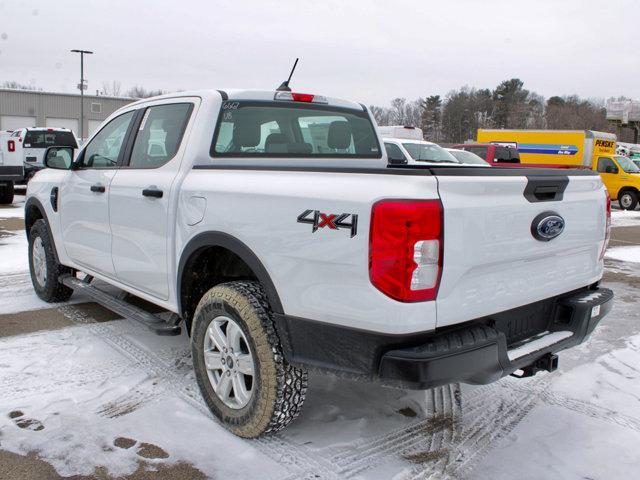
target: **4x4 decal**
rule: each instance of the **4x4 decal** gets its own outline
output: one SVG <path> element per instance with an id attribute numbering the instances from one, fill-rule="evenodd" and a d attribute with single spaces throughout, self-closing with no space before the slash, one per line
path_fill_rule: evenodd
<path id="1" fill-rule="evenodd" d="M 357 225 L 358 215 L 345 213 L 339 214 L 327 214 L 323 213 L 318 210 L 306 210 L 297 217 L 298 223 L 312 224 L 312 232 L 316 232 L 320 228 L 327 227 L 331 229 L 349 229 L 351 233 L 349 237 L 353 238 L 357 233 Z M 349 222 L 345 221 L 350 217 L 352 218 Z"/>

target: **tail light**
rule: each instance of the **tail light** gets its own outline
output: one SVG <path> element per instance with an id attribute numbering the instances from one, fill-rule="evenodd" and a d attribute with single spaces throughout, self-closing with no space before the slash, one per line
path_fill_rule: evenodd
<path id="1" fill-rule="evenodd" d="M 610 196 L 607 190 L 605 189 L 606 200 L 605 205 L 606 224 L 605 227 L 605 237 L 603 247 L 599 259 L 601 260 L 603 259 L 610 240 L 611 232 L 611 201 Z"/>
<path id="2" fill-rule="evenodd" d="M 374 204 L 372 210 L 370 234 L 369 267 L 370 280 L 375 287 L 388 296 L 401 302 L 413 302 L 435 300 L 442 272 L 443 244 L 442 206 L 440 200 L 383 200 Z"/>
<path id="3" fill-rule="evenodd" d="M 14 152 L 15 150 L 15 141 L 13 140 L 8 140 L 7 144 L 7 148 L 8 152 Z"/>

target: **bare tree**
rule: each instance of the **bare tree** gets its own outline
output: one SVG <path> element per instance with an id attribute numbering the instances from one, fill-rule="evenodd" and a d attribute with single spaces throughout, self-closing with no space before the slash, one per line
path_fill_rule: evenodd
<path id="1" fill-rule="evenodd" d="M 116 97 L 121 95 L 121 82 L 114 80 L 109 82 L 103 82 L 102 87 L 102 94 L 105 95 L 112 96 Z"/>
<path id="2" fill-rule="evenodd" d="M 4 81 L 0 86 L 3 88 L 11 89 L 24 90 L 28 90 L 33 91 L 38 90 L 38 88 L 34 86 L 18 83 L 20 82 L 14 81 Z"/>
<path id="3" fill-rule="evenodd" d="M 146 90 L 144 87 L 136 85 L 127 91 L 127 96 L 134 98 L 146 98 L 161 95 L 166 92 L 162 90 Z"/>

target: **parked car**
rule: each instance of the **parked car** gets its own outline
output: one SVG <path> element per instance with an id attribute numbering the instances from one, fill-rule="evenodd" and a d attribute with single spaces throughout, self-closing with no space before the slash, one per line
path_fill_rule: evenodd
<path id="1" fill-rule="evenodd" d="M 445 150 L 452 154 L 460 163 L 464 164 L 485 166 L 489 167 L 491 165 L 473 152 L 460 149 L 446 148 Z"/>
<path id="2" fill-rule="evenodd" d="M 13 131 L 11 137 L 16 143 L 16 155 L 20 156 L 24 166 L 24 176 L 23 183 L 28 182 L 31 177 L 38 171 L 44 168 L 44 153 L 46 149 L 51 146 L 65 146 L 73 148 L 78 148 L 77 140 L 72 130 L 65 128 L 35 127 L 23 128 Z"/>
<path id="3" fill-rule="evenodd" d="M 435 143 L 424 141 L 399 138 L 383 138 L 384 144 L 388 159 L 390 164 L 400 165 L 404 164 L 413 165 L 424 165 L 445 163 L 458 165 L 461 163 L 450 153 Z"/>
<path id="4" fill-rule="evenodd" d="M 0 131 L 0 204 L 12 204 L 14 197 L 14 186 L 16 182 L 21 181 L 24 177 L 24 169 L 22 159 L 15 155 L 16 145 L 16 141 L 10 137 L 13 132 L 9 131 Z"/>
<path id="5" fill-rule="evenodd" d="M 499 145 L 488 143 L 467 143 L 454 145 L 452 148 L 466 151 L 473 153 L 491 165 L 502 166 L 505 164 L 520 164 L 520 156 L 517 149 L 508 147 L 503 145 Z"/>
<path id="6" fill-rule="evenodd" d="M 48 147 L 44 169 L 28 184 L 25 216 L 31 277 L 36 294 L 47 302 L 67 301 L 75 290 L 163 334 L 178 334 L 183 326 L 189 332 L 194 370 L 204 401 L 225 427 L 244 438 L 281 430 L 299 414 L 306 394 L 308 368 L 404 388 L 425 389 L 452 382 L 489 383 L 512 373 L 524 376 L 557 369 L 557 352 L 583 342 L 612 307 L 613 292 L 599 286 L 610 227 L 610 206 L 600 178 L 593 171 L 484 168 L 459 164 L 451 154 L 430 142 L 399 141 L 413 165 L 390 166 L 370 112 L 361 103 L 287 91 L 214 90 L 177 93 L 135 102 L 113 113 L 76 154 L 71 147 Z M 94 277 L 175 313 L 168 322 L 92 285 Z M 150 155 L 150 142 L 163 138 L 165 155 Z"/>

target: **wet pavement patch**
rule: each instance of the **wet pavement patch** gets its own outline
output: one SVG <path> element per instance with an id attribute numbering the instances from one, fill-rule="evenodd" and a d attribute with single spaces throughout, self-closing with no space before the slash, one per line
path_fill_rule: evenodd
<path id="1" fill-rule="evenodd" d="M 114 440 L 114 446 L 115 446 L 122 449 L 128 449 L 134 446 L 137 442 L 137 441 L 130 438 L 124 437 L 119 437 Z"/>
<path id="2" fill-rule="evenodd" d="M 0 315 L 0 338 L 10 336 L 31 333 L 44 330 L 56 330 L 80 323 L 106 322 L 122 318 L 113 312 L 95 303 L 81 303 L 79 304 L 62 306 Z"/>
<path id="3" fill-rule="evenodd" d="M 141 443 L 140 447 L 137 453 L 140 456 L 147 459 L 159 459 L 168 458 L 169 454 L 161 448 L 155 445 L 148 443 Z"/>
<path id="4" fill-rule="evenodd" d="M 409 407 L 406 407 L 399 410 L 397 412 L 406 417 L 412 418 L 417 416 L 417 414 L 413 409 Z"/>
<path id="5" fill-rule="evenodd" d="M 0 218 L 0 231 L 17 231 L 21 231 L 25 228 L 24 225 L 24 220 L 21 218 Z M 1 236 L 2 232 L 0 232 Z M 0 214 L 1 217 L 1 211 Z"/>

